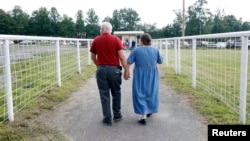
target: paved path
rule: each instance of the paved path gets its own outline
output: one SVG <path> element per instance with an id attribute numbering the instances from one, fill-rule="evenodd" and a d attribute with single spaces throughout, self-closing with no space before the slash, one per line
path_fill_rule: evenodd
<path id="1" fill-rule="evenodd" d="M 133 112 L 131 92 L 132 78 L 127 81 L 123 80 L 122 89 L 122 108 L 123 120 L 119 122 L 115 123 L 111 126 L 102 125 L 102 114 L 99 95 L 95 79 L 94 76 L 89 79 L 87 83 L 81 87 L 78 91 L 73 92 L 71 97 L 57 106 L 54 110 L 53 114 L 51 115 L 53 120 L 50 120 L 50 124 L 61 130 L 69 139 L 71 141 L 207 141 L 207 125 L 202 124 L 202 117 L 190 107 L 185 97 L 177 94 L 175 90 L 161 82 L 160 85 L 160 104 L 159 113 L 152 115 L 148 121 L 147 126 L 139 125 L 137 122 L 139 116 Z"/>

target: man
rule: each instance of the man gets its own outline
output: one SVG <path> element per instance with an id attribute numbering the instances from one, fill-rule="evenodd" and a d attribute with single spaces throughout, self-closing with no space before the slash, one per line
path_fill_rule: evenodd
<path id="1" fill-rule="evenodd" d="M 103 22 L 100 27 L 100 31 L 101 35 L 96 37 L 93 42 L 90 49 L 91 54 L 91 58 L 94 63 L 97 67 L 96 76 L 97 83 L 99 91 L 101 102 L 103 114 L 103 123 L 107 125 L 112 125 L 112 118 L 110 106 L 110 91 L 112 96 L 112 103 L 113 121 L 119 121 L 122 119 L 121 108 L 121 92 L 122 74 L 122 67 L 124 67 L 124 76 L 123 76 L 125 80 L 129 79 L 129 70 L 127 66 L 127 61 L 123 51 L 123 46 L 121 40 L 117 36 L 111 35 L 112 29 L 112 25 L 108 22 Z M 120 64 L 122 65 L 121 68 Z"/>
<path id="2" fill-rule="evenodd" d="M 136 44 L 135 40 L 133 40 L 131 44 L 131 51 L 135 48 Z"/>

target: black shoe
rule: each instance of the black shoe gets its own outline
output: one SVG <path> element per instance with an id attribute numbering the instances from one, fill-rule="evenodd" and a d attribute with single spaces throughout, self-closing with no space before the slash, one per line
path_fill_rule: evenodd
<path id="1" fill-rule="evenodd" d="M 103 120 L 103 122 L 102 120 L 103 124 L 107 125 L 108 126 L 112 126 L 112 122 L 110 121 Z"/>
<path id="2" fill-rule="evenodd" d="M 140 119 L 139 118 L 138 123 L 142 125 L 146 125 L 147 122 L 146 119 Z"/>
<path id="3" fill-rule="evenodd" d="M 151 113 L 150 113 L 145 116 L 149 117 L 153 114 Z"/>
<path id="4" fill-rule="evenodd" d="M 116 122 L 118 122 L 122 120 L 122 116 L 118 116 L 120 117 L 114 117 L 113 121 L 114 120 Z"/>

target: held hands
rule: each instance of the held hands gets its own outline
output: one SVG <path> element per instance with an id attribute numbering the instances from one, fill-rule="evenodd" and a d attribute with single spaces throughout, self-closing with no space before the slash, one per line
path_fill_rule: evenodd
<path id="1" fill-rule="evenodd" d="M 130 72 L 125 70 L 124 75 L 125 76 L 123 76 L 125 80 L 129 80 L 130 76 Z"/>

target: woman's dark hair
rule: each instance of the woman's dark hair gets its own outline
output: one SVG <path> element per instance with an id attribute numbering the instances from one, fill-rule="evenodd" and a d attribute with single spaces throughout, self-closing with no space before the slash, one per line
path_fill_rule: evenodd
<path id="1" fill-rule="evenodd" d="M 144 33 L 141 37 L 141 39 L 140 39 L 143 45 L 151 45 L 151 42 L 152 38 L 150 34 L 146 33 Z"/>

